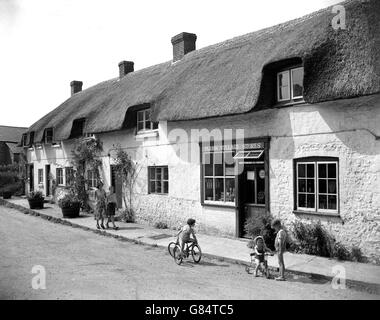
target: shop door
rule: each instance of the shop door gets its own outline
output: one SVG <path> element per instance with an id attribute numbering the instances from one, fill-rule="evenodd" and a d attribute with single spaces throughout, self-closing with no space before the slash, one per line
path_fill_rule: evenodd
<path id="1" fill-rule="evenodd" d="M 122 208 L 122 179 L 117 173 L 115 169 L 115 166 L 111 165 L 111 187 L 112 185 L 116 194 L 117 204 L 117 208 Z"/>
<path id="2" fill-rule="evenodd" d="M 46 196 L 50 196 L 51 193 L 50 192 L 51 185 L 50 178 L 50 165 L 45 165 L 45 171 L 46 177 L 45 175 L 46 187 L 46 192 L 45 190 Z"/>
<path id="3" fill-rule="evenodd" d="M 243 164 L 244 168 L 239 176 L 239 214 L 240 216 L 239 237 L 246 237 L 250 236 L 246 232 L 244 227 L 247 220 L 253 217 L 258 219 L 266 214 L 265 201 L 265 177 L 264 164 L 259 163 L 257 164 Z"/>

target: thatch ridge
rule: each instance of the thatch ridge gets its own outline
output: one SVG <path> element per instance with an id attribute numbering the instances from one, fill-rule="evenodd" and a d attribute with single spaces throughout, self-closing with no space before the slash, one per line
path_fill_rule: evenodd
<path id="1" fill-rule="evenodd" d="M 380 1 L 375 0 L 363 1 L 350 0 L 342 3 L 346 10 L 346 30 L 334 30 L 330 24 L 335 14 L 330 11 L 332 7 L 326 8 L 297 19 L 241 36 L 191 52 L 174 64 L 170 61 L 130 73 L 120 80 L 116 78 L 101 83 L 76 94 L 54 110 L 31 126 L 30 130 L 36 131 L 36 142 L 42 138 L 43 129 L 50 126 L 55 127 L 55 139 L 60 140 L 67 139 L 70 133 L 72 121 L 80 117 L 86 117 L 86 132 L 103 132 L 121 129 L 127 109 L 132 106 L 146 103 L 150 103 L 154 111 L 153 118 L 157 120 L 166 120 L 170 121 L 195 119 L 243 113 L 269 106 L 258 104 L 264 67 L 273 62 L 291 58 L 301 58 L 305 68 L 304 85 L 304 98 L 306 102 L 311 103 L 348 98 L 380 92 L 380 74 L 379 70 L 380 52 L 378 29 L 380 31 Z"/>

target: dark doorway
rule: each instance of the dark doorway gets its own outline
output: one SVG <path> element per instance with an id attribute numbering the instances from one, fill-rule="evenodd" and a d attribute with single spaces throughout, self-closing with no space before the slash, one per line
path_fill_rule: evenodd
<path id="1" fill-rule="evenodd" d="M 50 191 L 51 187 L 50 174 L 50 165 L 45 165 L 45 174 L 46 174 L 45 178 L 46 184 L 46 188 L 45 190 L 46 196 L 50 196 L 51 192 Z"/>
<path id="2" fill-rule="evenodd" d="M 29 191 L 32 192 L 34 191 L 34 166 L 33 164 L 29 164 Z"/>
<path id="3" fill-rule="evenodd" d="M 122 208 L 122 178 L 118 173 L 117 175 L 116 169 L 114 165 L 111 165 L 111 186 L 113 186 L 116 194 L 117 204 L 117 208 Z"/>

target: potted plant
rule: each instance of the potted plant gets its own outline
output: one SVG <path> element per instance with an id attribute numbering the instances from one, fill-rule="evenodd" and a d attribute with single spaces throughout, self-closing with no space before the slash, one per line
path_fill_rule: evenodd
<path id="1" fill-rule="evenodd" d="M 30 209 L 43 209 L 44 199 L 44 197 L 41 191 L 32 191 L 34 192 L 30 192 L 27 198 L 27 199 L 29 203 Z"/>
<path id="2" fill-rule="evenodd" d="M 58 201 L 58 204 L 62 211 L 63 217 L 68 218 L 72 218 L 79 217 L 79 213 L 81 205 L 81 203 L 79 199 L 76 195 L 72 193 L 68 193 Z"/>

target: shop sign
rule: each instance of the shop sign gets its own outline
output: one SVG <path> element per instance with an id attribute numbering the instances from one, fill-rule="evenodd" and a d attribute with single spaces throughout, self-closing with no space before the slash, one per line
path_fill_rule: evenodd
<path id="1" fill-rule="evenodd" d="M 214 151 L 226 151 L 239 150 L 258 149 L 263 149 L 264 147 L 264 142 L 255 142 L 257 143 L 252 143 L 232 144 L 218 144 L 211 146 L 205 146 L 203 147 L 203 151 L 207 152 Z"/>

